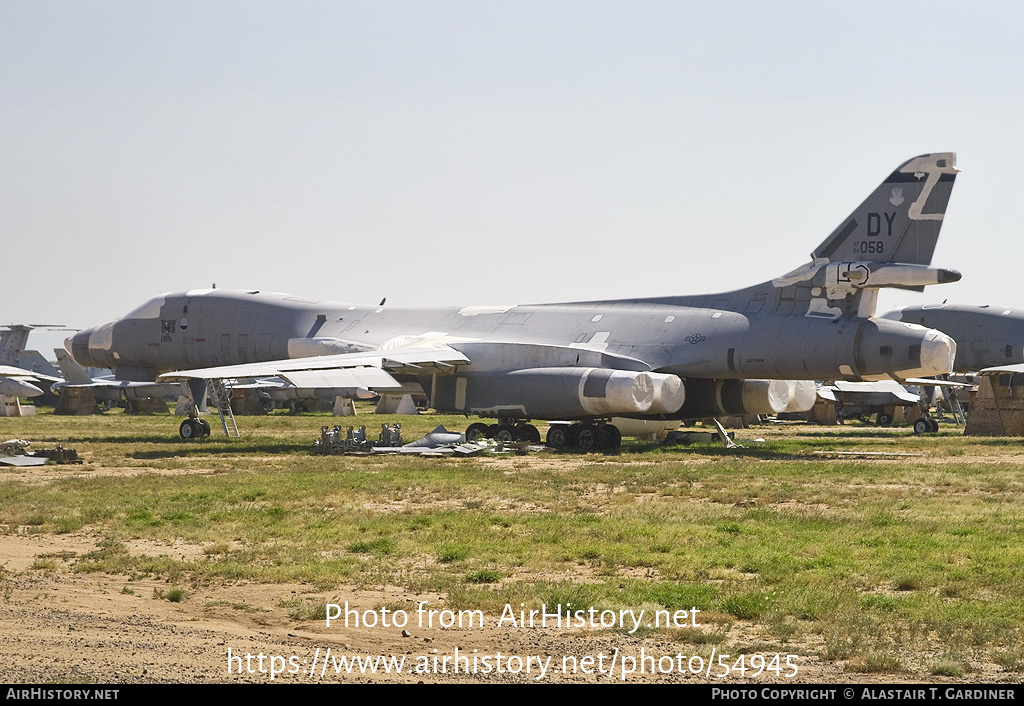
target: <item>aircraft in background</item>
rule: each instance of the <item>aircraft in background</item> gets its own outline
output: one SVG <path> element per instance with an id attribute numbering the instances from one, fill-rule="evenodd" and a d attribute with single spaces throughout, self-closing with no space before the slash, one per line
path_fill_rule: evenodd
<path id="1" fill-rule="evenodd" d="M 1003 392 L 994 388 L 1020 387 L 1019 375 L 1024 372 L 1024 310 L 1000 306 L 951 304 L 943 303 L 904 307 L 885 313 L 884 318 L 923 325 L 941 330 L 952 338 L 957 345 L 954 367 L 955 373 L 977 373 L 972 379 L 981 386 L 995 385 L 983 391 L 979 400 L 972 395 L 975 411 L 982 410 L 980 418 L 977 413 L 969 419 L 967 433 L 990 435 L 1020 432 L 1020 424 L 1015 420 L 1009 433 L 1003 419 L 1018 419 L 1021 413 L 1003 398 Z M 948 396 L 955 411 L 960 405 L 954 387 Z"/>
<path id="2" fill-rule="evenodd" d="M 55 381 L 60 380 L 61 376 L 60 372 L 53 364 L 46 360 L 40 352 L 35 350 L 20 351 L 15 366 L 26 370 L 32 373 L 39 373 L 47 379 Z"/>
<path id="3" fill-rule="evenodd" d="M 25 351 L 29 333 L 32 329 L 40 326 L 11 324 L 0 327 L 0 388 L 0 416 L 21 416 L 23 412 L 18 398 L 33 398 L 46 395 L 45 388 L 52 383 L 60 380 L 51 366 L 37 358 L 42 358 L 34 351 Z"/>
<path id="4" fill-rule="evenodd" d="M 0 396 L 17 398 L 22 397 L 35 397 L 43 394 L 43 390 L 37 385 L 42 381 L 30 371 L 12 366 L 0 365 Z"/>
<path id="5" fill-rule="evenodd" d="M 65 379 L 51 384 L 51 391 L 59 395 L 70 388 L 87 389 L 92 392 L 95 403 L 102 408 L 116 406 L 123 401 L 128 402 L 152 398 L 159 399 L 181 396 L 184 392 L 181 383 L 153 382 L 137 382 L 118 380 L 106 376 L 95 378 L 90 377 L 87 370 L 76 363 L 66 350 L 57 348 L 53 351 Z"/>
<path id="6" fill-rule="evenodd" d="M 45 328 L 52 331 L 71 330 L 59 325 L 33 325 L 9 324 L 0 327 L 0 365 L 8 365 L 26 369 L 53 378 L 58 378 L 57 372 L 50 363 L 43 358 L 37 351 L 26 350 L 29 333 L 35 328 Z"/>
<path id="7" fill-rule="evenodd" d="M 531 420 L 566 420 L 551 426 L 547 440 L 551 446 L 617 447 L 621 436 L 610 418 L 681 419 L 777 413 L 789 406 L 789 380 L 879 380 L 936 375 L 951 371 L 956 346 L 946 334 L 920 326 L 875 317 L 878 290 L 884 286 L 920 290 L 926 285 L 957 281 L 960 273 L 929 266 L 956 174 L 954 153 L 919 155 L 901 165 L 813 251 L 811 262 L 785 275 L 744 289 L 718 294 L 550 304 L 409 309 L 312 301 L 287 295 L 249 291 L 197 290 L 155 297 L 121 319 L 77 333 L 65 343 L 79 364 L 113 368 L 119 380 L 186 380 L 194 399 L 201 399 L 204 384 L 223 389 L 223 379 L 277 375 L 299 387 L 363 388 L 384 394 L 417 385 L 436 410 L 497 419 L 497 425 L 472 424 L 466 434 L 471 438 L 479 434 L 537 442 L 540 434 Z M 182 437 L 200 435 L 196 414 L 181 423 Z"/>
<path id="8" fill-rule="evenodd" d="M 942 303 L 918 306 L 907 306 L 885 313 L 882 318 L 922 325 L 939 330 L 951 337 L 957 344 L 954 366 L 954 372 L 975 372 L 986 368 L 1024 363 L 1024 310 L 998 306 L 980 305 L 963 305 Z"/>
<path id="9" fill-rule="evenodd" d="M 29 333 L 36 326 L 28 325 L 11 324 L 1 327 L 0 333 L 0 365 L 17 366 L 19 355 L 25 350 Z"/>
<path id="10" fill-rule="evenodd" d="M 0 416 L 22 416 L 23 412 L 19 398 L 26 398 L 37 397 L 43 394 L 43 389 L 38 386 L 43 383 L 40 375 L 24 369 L 6 365 L 0 365 Z"/>
<path id="11" fill-rule="evenodd" d="M 0 365 L 5 365 L 24 370 L 20 375 L 27 376 L 30 383 L 39 386 L 41 390 L 40 394 L 33 395 L 35 404 L 56 404 L 56 396 L 48 391 L 50 384 L 61 380 L 59 372 L 36 350 L 26 350 L 29 333 L 35 328 L 44 328 L 54 331 L 69 330 L 60 325 L 35 325 L 9 324 L 0 327 Z M 16 406 L 10 401 L 16 397 L 7 396 L 11 405 L 4 407 L 17 416 Z"/>
<path id="12" fill-rule="evenodd" d="M 872 414 L 876 416 L 876 423 L 881 426 L 892 424 L 893 416 L 888 410 L 892 408 L 919 405 L 921 395 L 910 392 L 897 382 L 892 380 L 870 382 L 855 382 L 837 381 L 831 385 L 823 385 L 819 390 L 819 395 L 836 403 L 838 417 L 840 421 Z"/>
<path id="13" fill-rule="evenodd" d="M 377 395 L 368 389 L 336 388 L 299 388 L 279 377 L 267 377 L 252 380 L 236 381 L 227 386 L 232 390 L 254 390 L 261 400 L 267 413 L 276 408 L 286 408 L 293 412 L 312 411 L 327 405 L 334 406 L 338 397 L 364 400 L 373 398 Z"/>

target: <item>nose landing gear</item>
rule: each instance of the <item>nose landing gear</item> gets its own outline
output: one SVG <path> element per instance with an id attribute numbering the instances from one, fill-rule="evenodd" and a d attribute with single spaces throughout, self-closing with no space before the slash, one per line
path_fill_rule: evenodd
<path id="1" fill-rule="evenodd" d="M 206 420 L 198 418 L 188 418 L 183 420 L 179 428 L 179 434 L 182 439 L 188 440 L 208 437 L 211 432 L 211 428 L 209 424 Z"/>

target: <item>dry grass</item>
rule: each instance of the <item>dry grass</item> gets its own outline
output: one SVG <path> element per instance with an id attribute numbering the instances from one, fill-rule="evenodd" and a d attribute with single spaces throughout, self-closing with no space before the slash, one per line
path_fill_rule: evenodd
<path id="1" fill-rule="evenodd" d="M 1018 470 L 1024 455 L 1019 439 L 965 439 L 949 429 L 936 436 L 916 437 L 907 430 L 794 426 L 761 428 L 739 433 L 747 448 L 729 452 L 716 445 L 668 448 L 628 441 L 618 455 L 547 453 L 526 457 L 443 459 L 383 457 L 310 457 L 306 452 L 327 416 L 241 418 L 242 438 L 184 442 L 176 439 L 177 419 L 169 416 L 62 418 L 43 414 L 26 420 L 3 420 L 8 435 L 76 447 L 86 465 L 0 473 L 0 523 L 10 532 L 62 533 L 87 528 L 108 538 L 101 548 L 67 562 L 79 571 L 158 576 L 174 583 L 238 580 L 298 582 L 326 590 L 341 584 L 392 585 L 446 593 L 453 606 L 488 608 L 509 603 L 662 609 L 701 608 L 704 630 L 724 642 L 733 623 L 758 627 L 778 652 L 799 640 L 824 659 L 844 663 L 849 672 L 948 675 L 986 663 L 1019 672 L 1024 641 L 1021 631 L 1024 485 Z M 400 419 L 407 439 L 415 438 L 440 423 L 461 430 L 466 420 L 425 416 Z M 158 555 L 130 550 L 132 541 L 195 546 L 195 552 Z M 916 453 L 920 456 L 848 458 L 835 451 Z M 372 429 L 393 418 L 358 417 Z M 35 569 L 53 572 L 58 562 L 42 559 Z"/>

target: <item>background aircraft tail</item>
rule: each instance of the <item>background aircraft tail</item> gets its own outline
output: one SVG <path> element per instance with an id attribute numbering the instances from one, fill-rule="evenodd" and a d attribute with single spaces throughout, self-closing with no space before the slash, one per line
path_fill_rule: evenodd
<path id="1" fill-rule="evenodd" d="M 79 365 L 73 360 L 68 352 L 61 348 L 55 348 L 54 353 L 57 359 L 58 365 L 65 379 L 69 383 L 79 385 L 87 385 L 93 382 L 86 369 Z"/>
<path id="2" fill-rule="evenodd" d="M 955 153 L 936 153 L 917 156 L 901 165 L 822 243 L 811 254 L 815 262 L 869 262 L 929 265 L 933 254 L 956 174 Z"/>
<path id="3" fill-rule="evenodd" d="M 25 325 L 12 325 L 5 326 L 0 333 L 0 364 L 13 366 L 17 365 L 19 354 L 25 349 L 29 332 L 34 327 Z"/>

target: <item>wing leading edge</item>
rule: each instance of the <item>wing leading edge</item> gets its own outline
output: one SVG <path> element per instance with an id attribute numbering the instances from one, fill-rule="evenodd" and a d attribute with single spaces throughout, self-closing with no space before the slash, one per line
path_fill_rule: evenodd
<path id="1" fill-rule="evenodd" d="M 391 372 L 418 370 L 431 367 L 444 371 L 450 371 L 458 364 L 465 364 L 470 361 L 465 355 L 447 346 L 433 346 L 379 350 L 370 352 L 290 359 L 249 364 L 223 366 L 174 372 L 163 374 L 159 378 L 172 381 L 231 379 L 278 376 L 299 387 L 360 388 L 383 391 L 402 389 L 402 384 L 393 377 Z"/>

